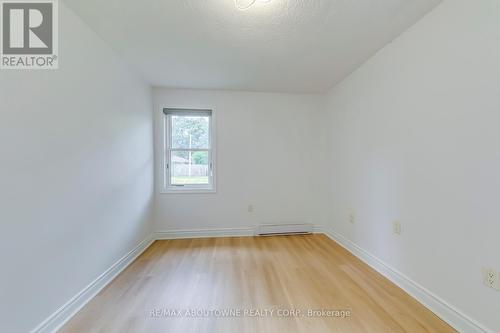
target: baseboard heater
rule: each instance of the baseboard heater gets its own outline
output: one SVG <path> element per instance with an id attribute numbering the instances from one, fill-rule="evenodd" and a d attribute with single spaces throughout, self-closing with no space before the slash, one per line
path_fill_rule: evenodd
<path id="1" fill-rule="evenodd" d="M 291 224 L 262 224 L 257 226 L 256 234 L 260 236 L 285 235 L 305 234 L 309 234 L 313 233 L 313 225 L 305 223 L 293 223 Z"/>

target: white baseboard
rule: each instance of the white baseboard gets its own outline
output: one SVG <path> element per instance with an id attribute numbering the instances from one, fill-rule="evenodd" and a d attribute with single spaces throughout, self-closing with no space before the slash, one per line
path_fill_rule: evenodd
<path id="1" fill-rule="evenodd" d="M 324 233 L 333 240 L 398 286 L 458 331 L 462 333 L 494 333 L 494 332 L 463 313 L 422 286 L 412 280 L 400 272 L 340 234 L 331 229 L 324 228 Z"/>
<path id="2" fill-rule="evenodd" d="M 170 230 L 166 231 L 158 231 L 154 233 L 155 239 L 160 240 L 176 239 L 195 238 L 225 237 L 235 237 L 254 236 L 255 232 L 254 228 L 250 227 L 244 227 L 242 228 L 225 228 L 203 229 Z"/>
<path id="3" fill-rule="evenodd" d="M 323 225 L 313 225 L 313 233 L 316 234 L 322 234 L 326 233 L 324 231 L 325 229 Z"/>
<path id="4" fill-rule="evenodd" d="M 150 235 L 128 253 L 115 263 L 102 274 L 55 312 L 30 332 L 33 333 L 51 333 L 55 332 L 59 329 L 94 297 L 120 273 L 151 245 L 154 240 L 153 235 Z"/>

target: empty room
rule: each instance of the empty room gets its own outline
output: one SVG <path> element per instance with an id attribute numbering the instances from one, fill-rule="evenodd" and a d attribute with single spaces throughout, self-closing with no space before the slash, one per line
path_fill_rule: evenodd
<path id="1" fill-rule="evenodd" d="M 500 333 L 500 0 L 0 0 L 0 333 L 331 333 Z"/>

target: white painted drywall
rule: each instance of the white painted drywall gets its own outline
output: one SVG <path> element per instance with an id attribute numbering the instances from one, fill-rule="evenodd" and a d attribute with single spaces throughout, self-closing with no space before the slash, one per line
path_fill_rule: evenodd
<path id="1" fill-rule="evenodd" d="M 156 229 L 160 231 L 217 228 L 243 228 L 262 223 L 302 222 L 322 224 L 324 216 L 321 201 L 324 197 L 321 193 L 321 182 L 329 176 L 323 173 L 326 149 L 322 118 L 323 112 L 323 99 L 318 95 L 305 95 L 189 90 L 173 90 L 156 88 L 153 92 L 155 112 L 156 152 Z M 195 108 L 215 108 L 217 115 L 217 194 L 161 194 L 162 148 L 161 106 Z M 248 213 L 248 204 L 254 205 L 254 213 Z"/>
<path id="2" fill-rule="evenodd" d="M 330 205 L 330 219 L 334 229 L 495 332 L 500 332 L 500 293 L 482 286 L 481 269 L 483 265 L 500 270 L 500 42 L 500 2 L 496 0 L 447 0 L 331 91 L 328 98 L 330 154 L 333 162 Z M 397 236 L 391 232 L 394 219 L 402 223 L 402 236 Z M 350 224 L 347 217 L 352 209 L 356 214 L 356 224 Z"/>
<path id="3" fill-rule="evenodd" d="M 74 14 L 61 2 L 60 11 L 60 69 L 52 71 L 0 71 L 0 263 L 0 332 L 23 333 L 31 330 L 79 292 L 146 237 L 150 232 L 150 212 L 153 190 L 153 151 L 151 90 L 132 75 L 108 46 L 103 42 Z"/>

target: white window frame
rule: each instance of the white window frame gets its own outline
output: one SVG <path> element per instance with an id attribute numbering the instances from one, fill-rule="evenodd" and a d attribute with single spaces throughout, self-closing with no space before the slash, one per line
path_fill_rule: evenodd
<path id="1" fill-rule="evenodd" d="M 163 141 L 162 186 L 162 193 L 216 193 L 216 139 L 215 135 L 216 131 L 216 112 L 214 108 L 205 109 L 193 108 L 161 107 L 161 112 L 163 127 Z M 209 111 L 211 114 L 209 120 L 209 137 L 210 147 L 207 149 L 173 149 L 170 144 L 171 136 L 171 118 L 172 114 L 165 114 L 164 110 L 173 111 L 178 114 L 187 113 L 205 112 Z M 207 151 L 210 174 L 209 175 L 209 185 L 193 185 L 189 184 L 185 185 L 172 185 L 171 182 L 170 172 L 172 164 L 170 160 L 172 151 Z"/>

